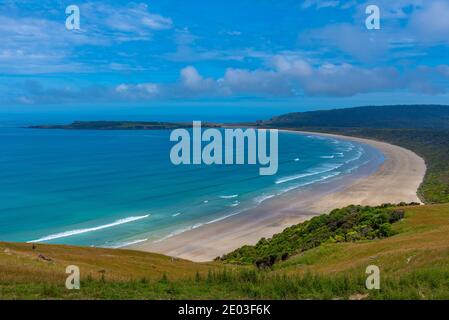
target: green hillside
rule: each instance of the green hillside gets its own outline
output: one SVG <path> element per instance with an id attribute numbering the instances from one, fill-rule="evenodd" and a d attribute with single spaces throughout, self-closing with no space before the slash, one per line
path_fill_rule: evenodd
<path id="1" fill-rule="evenodd" d="M 449 106 L 427 105 L 401 105 L 399 106 L 374 106 L 296 113 L 292 113 L 275 117 L 267 121 L 257 122 L 258 126 L 331 133 L 372 139 L 391 143 L 412 150 L 425 160 L 427 168 L 425 179 L 418 192 L 422 201 L 429 204 L 449 202 Z"/>
<path id="2" fill-rule="evenodd" d="M 350 298 L 379 299 L 391 298 L 408 299 L 449 299 L 449 210 L 449 204 L 440 205 L 404 207 L 405 218 L 391 225 L 394 235 L 387 238 L 352 242 L 325 243 L 317 247 L 293 255 L 287 260 L 278 262 L 270 268 L 259 270 L 253 265 L 231 265 L 218 262 L 202 264 L 173 259 L 160 255 L 133 251 L 48 245 L 37 245 L 34 251 L 31 244 L 0 243 L 0 298 L 73 299 L 87 298 L 92 299 L 261 299 L 346 299 Z M 71 263 L 81 267 L 81 290 L 65 290 L 65 267 Z M 381 291 L 369 291 L 363 287 L 366 277 L 365 268 L 372 264 L 379 266 L 381 273 Z"/>
<path id="3" fill-rule="evenodd" d="M 61 125 L 49 124 L 51 125 L 36 125 L 27 127 L 33 129 L 50 129 L 73 130 L 171 130 L 179 128 L 191 128 L 192 124 L 188 122 L 162 122 L 130 121 L 74 121 L 73 123 Z M 220 127 L 217 124 L 203 123 L 202 127 Z"/>
<path id="4" fill-rule="evenodd" d="M 406 129 L 375 129 L 353 128 L 335 128 L 322 131 L 346 135 L 372 139 L 391 143 L 413 151 L 425 160 L 427 168 L 424 180 L 417 193 L 423 201 L 428 204 L 437 203 L 445 203 L 449 202 L 449 130 L 428 130 Z"/>
<path id="5" fill-rule="evenodd" d="M 386 205 L 374 208 L 355 206 L 334 210 L 331 214 L 318 217 L 304 223 L 292 226 L 270 239 L 261 239 L 256 246 L 245 246 L 226 255 L 221 260 L 208 263 L 196 263 L 155 254 L 127 250 L 107 249 L 37 244 L 0 243 L 0 298 L 7 299 L 206 299 L 449 299 L 449 106 L 382 106 L 344 109 L 290 114 L 257 123 L 259 127 L 275 127 L 333 133 L 379 140 L 402 146 L 415 152 L 425 159 L 427 167 L 426 177 L 419 190 L 420 198 L 430 205 L 420 206 L 396 206 Z M 76 264 L 81 270 L 81 290 L 65 290 L 65 267 Z M 377 265 L 381 271 L 381 289 L 372 291 L 365 289 L 365 270 L 368 265 Z M 142 129 L 141 125 L 116 123 L 121 128 L 130 126 L 134 129 Z M 100 123 L 100 127 L 111 124 Z"/>
<path id="6" fill-rule="evenodd" d="M 275 117 L 267 121 L 261 122 L 265 125 L 275 125 L 281 127 L 346 127 L 379 128 L 404 128 L 427 129 L 449 129 L 449 106 L 439 105 L 389 105 L 387 106 L 369 106 L 317 111 L 291 113 Z"/>
<path id="7" fill-rule="evenodd" d="M 399 207 L 386 204 L 378 207 L 350 206 L 345 208 L 333 210 L 331 213 L 318 216 L 299 224 L 287 228 L 281 233 L 275 235 L 269 239 L 262 238 L 256 245 L 252 246 L 247 245 L 223 256 L 221 260 L 229 263 L 250 264 L 256 264 L 258 268 L 271 267 L 274 263 L 285 260 L 291 256 L 311 249 L 327 243 L 350 242 L 362 240 L 371 240 L 385 238 L 394 234 L 392 224 L 400 220 L 404 217 L 404 211 Z"/>
<path id="8" fill-rule="evenodd" d="M 266 121 L 260 121 L 253 123 L 228 124 L 224 126 L 250 126 L 282 128 L 342 134 L 379 140 L 402 146 L 413 151 L 425 159 L 428 170 L 424 182 L 419 191 L 420 198 L 426 203 L 444 203 L 449 202 L 449 106 L 441 105 L 390 105 L 388 106 L 373 106 L 293 113 L 278 116 Z M 77 121 L 67 125 L 46 125 L 34 126 L 30 128 L 49 129 L 86 130 L 157 130 L 192 127 L 190 123 L 145 122 L 139 121 Z M 221 127 L 223 124 L 203 123 L 202 127 Z"/>

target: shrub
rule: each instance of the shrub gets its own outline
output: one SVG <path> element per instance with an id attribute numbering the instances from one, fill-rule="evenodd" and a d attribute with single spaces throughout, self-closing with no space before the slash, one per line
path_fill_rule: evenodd
<path id="1" fill-rule="evenodd" d="M 272 267 L 276 262 L 285 260 L 293 254 L 302 252 L 313 248 L 328 242 L 348 242 L 369 239 L 388 237 L 394 234 L 391 224 L 404 218 L 404 211 L 391 204 L 384 204 L 378 207 L 360 206 L 356 206 L 352 205 L 341 209 L 335 209 L 329 214 L 325 214 L 315 217 L 308 221 L 287 228 L 282 232 L 273 236 L 271 239 L 261 238 L 255 246 L 244 246 L 230 253 L 223 256 L 220 260 L 230 263 L 245 264 L 254 264 L 260 269 Z M 400 206 L 404 206 L 403 202 Z"/>

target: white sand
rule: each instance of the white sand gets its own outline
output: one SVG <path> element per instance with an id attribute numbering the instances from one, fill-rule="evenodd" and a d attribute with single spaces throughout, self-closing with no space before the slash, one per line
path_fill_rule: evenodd
<path id="1" fill-rule="evenodd" d="M 343 207 L 351 204 L 374 205 L 379 205 L 383 203 L 420 202 L 416 194 L 417 190 L 423 179 L 426 171 L 424 160 L 409 150 L 386 143 L 371 140 L 325 134 L 319 134 L 366 143 L 380 150 L 385 156 L 385 161 L 378 171 L 370 176 L 357 179 L 342 179 L 331 188 L 328 186 L 321 191 L 305 192 L 292 196 L 279 197 L 268 201 L 259 207 L 221 221 L 194 229 L 172 237 L 158 243 L 146 242 L 133 246 L 132 249 L 161 253 L 171 256 L 179 257 L 199 262 L 211 260 L 246 244 L 255 244 L 261 237 L 270 237 L 289 226 L 306 220 L 318 214 L 326 213 L 335 208 Z"/>

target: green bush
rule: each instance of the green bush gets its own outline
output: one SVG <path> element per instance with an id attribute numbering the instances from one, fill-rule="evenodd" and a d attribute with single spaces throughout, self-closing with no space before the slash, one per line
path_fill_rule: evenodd
<path id="1" fill-rule="evenodd" d="M 244 246 L 232 252 L 221 257 L 221 260 L 228 263 L 241 264 L 254 264 L 259 268 L 270 268 L 278 261 L 286 260 L 290 256 L 316 247 L 324 243 L 335 242 L 347 242 L 388 237 L 394 234 L 391 224 L 404 218 L 404 211 L 390 204 L 386 204 L 378 207 L 358 206 L 351 205 L 345 208 L 333 210 L 330 214 L 325 214 L 315 217 L 308 221 L 289 227 L 282 232 L 273 236 L 271 239 L 262 238 L 255 246 Z"/>

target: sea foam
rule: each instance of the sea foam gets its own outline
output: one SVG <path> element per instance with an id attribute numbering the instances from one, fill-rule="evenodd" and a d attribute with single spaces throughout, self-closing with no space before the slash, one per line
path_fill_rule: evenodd
<path id="1" fill-rule="evenodd" d="M 34 243 L 47 241 L 61 238 L 68 237 L 81 234 L 100 230 L 116 226 L 123 224 L 128 223 L 146 218 L 150 216 L 149 214 L 142 216 L 134 216 L 121 219 L 117 220 L 114 222 L 107 224 L 95 227 L 82 229 L 77 229 L 63 232 L 46 236 L 35 240 L 28 241 L 27 243 Z"/>
<path id="2" fill-rule="evenodd" d="M 275 194 L 271 194 L 267 195 L 263 195 L 255 198 L 254 201 L 258 204 L 260 204 L 266 200 L 267 200 L 276 196 Z"/>
<path id="3" fill-rule="evenodd" d="M 220 198 L 225 199 L 230 199 L 238 197 L 238 194 L 235 194 L 231 195 L 225 195 L 219 196 Z"/>
<path id="4" fill-rule="evenodd" d="M 338 163 L 335 164 L 330 164 L 321 166 L 323 167 L 318 168 L 313 171 L 307 173 L 295 175 L 288 176 L 280 178 L 275 181 L 275 184 L 280 184 L 291 181 L 306 177 L 312 176 L 332 171 L 339 168 L 344 164 Z"/>
<path id="5" fill-rule="evenodd" d="M 106 248 L 110 248 L 115 249 L 125 247 L 136 244 L 144 242 L 148 240 L 147 238 L 143 239 L 134 240 L 126 242 L 119 243 L 112 245 L 108 245 L 102 246 L 100 247 Z"/>

